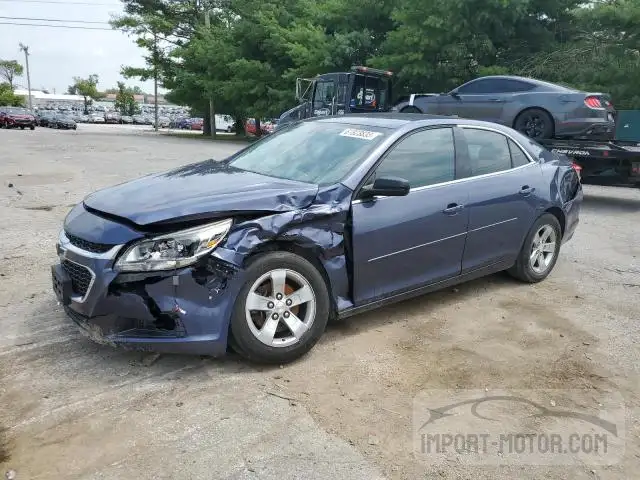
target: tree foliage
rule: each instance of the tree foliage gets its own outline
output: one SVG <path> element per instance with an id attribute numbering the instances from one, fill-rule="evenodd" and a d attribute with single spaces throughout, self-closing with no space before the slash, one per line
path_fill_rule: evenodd
<path id="1" fill-rule="evenodd" d="M 122 82 L 118 82 L 118 86 L 115 100 L 114 105 L 115 109 L 120 112 L 121 115 L 126 115 L 130 116 L 135 115 L 138 111 L 138 106 L 135 100 L 134 95 L 134 90 L 128 87 Z"/>
<path id="2" fill-rule="evenodd" d="M 640 4 L 635 0 L 410 0 L 169 0 L 125 0 L 125 15 L 114 21 L 113 26 L 128 31 L 148 53 L 145 66 L 125 67 L 124 73 L 145 80 L 158 73 L 162 85 L 170 90 L 168 98 L 205 114 L 208 110 L 208 97 L 213 97 L 217 111 L 231 114 L 238 118 L 275 116 L 294 105 L 294 86 L 296 77 L 310 77 L 320 73 L 344 70 L 355 64 L 365 64 L 395 71 L 395 93 L 446 91 L 477 76 L 492 74 L 524 75 L 562 83 L 586 90 L 611 93 L 618 107 L 640 108 Z M 204 25 L 208 11 L 210 26 Z"/>
<path id="3" fill-rule="evenodd" d="M 68 87 L 68 93 L 83 96 L 84 98 L 84 110 L 86 114 L 88 110 L 87 110 L 92 100 L 96 100 L 102 97 L 97 88 L 99 77 L 95 73 L 86 78 L 74 77 L 74 83 Z"/>
<path id="4" fill-rule="evenodd" d="M 24 102 L 23 97 L 14 94 L 12 86 L 7 82 L 2 82 L 0 85 L 0 106 L 23 106 Z"/>
<path id="5" fill-rule="evenodd" d="M 0 76 L 7 81 L 12 91 L 13 91 L 15 87 L 14 81 L 15 77 L 22 76 L 23 72 L 23 66 L 15 60 L 4 60 L 0 59 Z"/>

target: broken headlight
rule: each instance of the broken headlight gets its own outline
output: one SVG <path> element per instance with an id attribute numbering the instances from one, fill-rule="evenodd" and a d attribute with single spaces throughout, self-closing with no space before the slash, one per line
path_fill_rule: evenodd
<path id="1" fill-rule="evenodd" d="M 128 248 L 116 263 L 116 270 L 131 272 L 166 270 L 184 267 L 194 263 L 197 259 L 213 250 L 222 241 L 232 225 L 231 218 L 218 222 L 152 238 L 139 241 Z"/>

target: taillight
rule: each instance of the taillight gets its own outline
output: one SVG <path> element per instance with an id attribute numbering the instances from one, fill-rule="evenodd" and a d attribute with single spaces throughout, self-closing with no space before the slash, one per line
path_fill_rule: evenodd
<path id="1" fill-rule="evenodd" d="M 599 98 L 594 96 L 589 96 L 585 98 L 584 102 L 586 106 L 590 108 L 599 109 L 603 108 L 601 102 Z"/>
<path id="2" fill-rule="evenodd" d="M 572 162 L 572 163 L 571 167 L 574 169 L 577 174 L 579 179 L 581 179 L 581 172 L 583 168 L 578 164 L 576 162 Z"/>

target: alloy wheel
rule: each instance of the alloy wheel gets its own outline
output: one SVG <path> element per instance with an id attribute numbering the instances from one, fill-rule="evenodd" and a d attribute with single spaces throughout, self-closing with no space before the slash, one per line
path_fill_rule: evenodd
<path id="1" fill-rule="evenodd" d="M 245 304 L 245 316 L 250 330 L 257 339 L 264 344 L 273 347 L 286 347 L 296 344 L 309 329 L 314 321 L 316 313 L 316 297 L 310 282 L 301 274 L 289 269 L 274 269 L 260 276 L 253 284 L 249 291 Z"/>
<path id="2" fill-rule="evenodd" d="M 540 136 L 544 130 L 544 121 L 540 118 L 536 116 L 531 116 L 525 124 L 525 131 L 527 135 L 532 138 L 536 138 Z"/>
<path id="3" fill-rule="evenodd" d="M 557 249 L 556 238 L 556 233 L 553 227 L 549 225 L 543 225 L 536 233 L 533 239 L 531 251 L 529 259 L 531 269 L 538 274 L 542 274 L 546 272 L 553 261 Z"/>

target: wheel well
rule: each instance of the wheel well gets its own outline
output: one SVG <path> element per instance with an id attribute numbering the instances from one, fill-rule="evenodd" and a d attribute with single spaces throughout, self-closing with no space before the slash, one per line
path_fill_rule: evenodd
<path id="1" fill-rule="evenodd" d="M 564 236 L 565 228 L 566 221 L 564 212 L 558 207 L 551 207 L 546 210 L 545 213 L 549 213 L 555 216 L 560 224 L 561 230 L 561 235 Z"/>
<path id="2" fill-rule="evenodd" d="M 414 105 L 410 105 L 406 106 L 401 110 L 400 109 L 400 113 L 423 113 L 422 110 Z M 407 111 L 417 110 L 417 112 L 409 112 Z"/>
<path id="3" fill-rule="evenodd" d="M 553 132 L 551 133 L 555 134 L 555 121 L 553 115 L 547 109 L 540 107 L 527 107 L 521 111 L 515 116 L 512 127 L 514 130 L 519 117 L 526 112 L 532 110 L 539 110 L 545 112 L 550 117 L 552 122 Z"/>
<path id="4" fill-rule="evenodd" d="M 262 245 L 252 252 L 250 256 L 246 259 L 245 264 L 257 256 L 268 252 L 285 251 L 295 254 L 309 261 L 320 273 L 324 281 L 328 291 L 331 308 L 331 318 L 337 317 L 337 307 L 331 286 L 331 282 L 324 266 L 320 260 L 318 252 L 313 248 L 305 247 L 293 242 L 283 241 L 272 241 Z"/>

